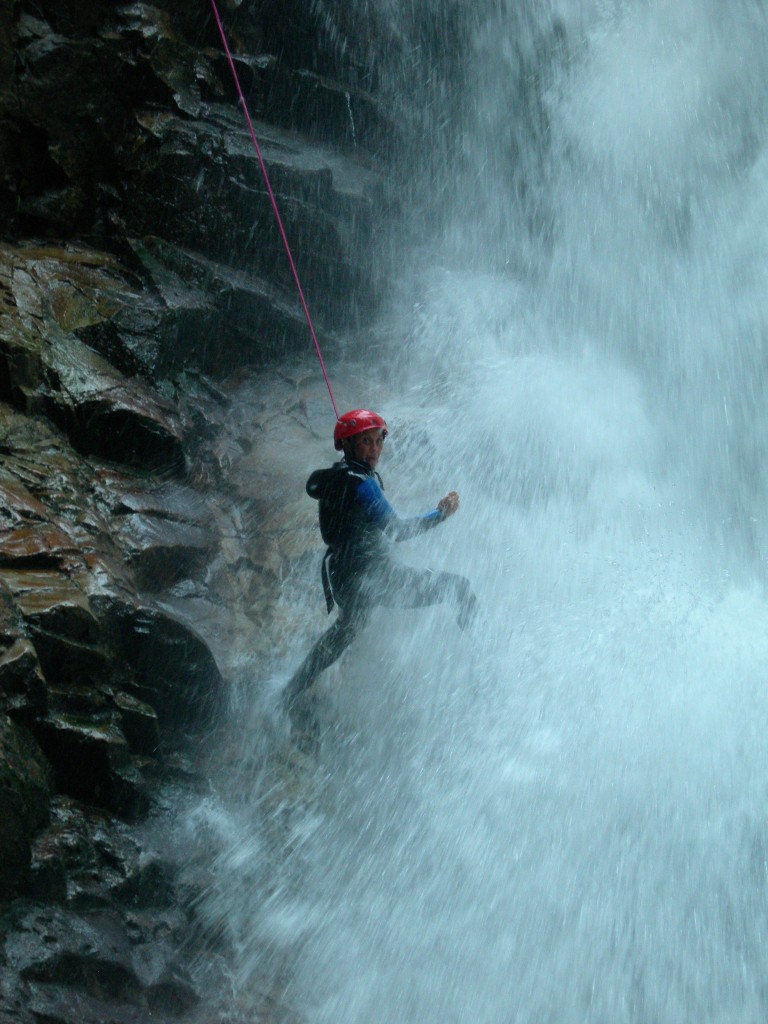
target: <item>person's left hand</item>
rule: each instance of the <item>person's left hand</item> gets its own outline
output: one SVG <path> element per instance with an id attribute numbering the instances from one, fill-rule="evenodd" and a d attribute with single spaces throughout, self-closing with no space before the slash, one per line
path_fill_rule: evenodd
<path id="1" fill-rule="evenodd" d="M 459 504 L 459 496 L 457 492 L 451 491 L 439 501 L 437 507 L 441 514 L 446 518 L 452 515 L 458 510 Z"/>

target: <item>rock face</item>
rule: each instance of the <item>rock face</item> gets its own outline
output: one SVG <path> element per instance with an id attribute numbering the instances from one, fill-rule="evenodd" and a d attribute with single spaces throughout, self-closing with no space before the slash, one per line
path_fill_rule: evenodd
<path id="1" fill-rule="evenodd" d="M 83 240 L 120 254 L 152 289 L 137 305 L 114 288 L 112 316 L 93 315 L 93 285 L 59 302 L 58 316 L 96 348 L 134 369 L 168 374 L 190 363 L 214 371 L 294 353 L 306 338 L 294 284 L 256 154 L 240 108 L 233 104 L 233 82 L 209 8 L 192 20 L 183 3 L 117 5 L 85 4 L 86 12 L 53 2 L 15 5 L 0 35 L 0 61 L 20 69 L 7 88 L 4 181 L 0 181 L 0 212 L 16 237 L 40 235 Z M 237 58 L 237 68 L 253 114 L 263 154 L 306 293 L 326 334 L 368 319 L 379 297 L 372 236 L 375 218 L 386 198 L 381 179 L 371 169 L 370 147 L 391 145 L 392 128 L 366 93 L 291 66 L 269 54 L 250 51 Z M 242 17 L 233 19 L 233 44 L 258 45 L 265 26 Z M 150 350 L 139 352 L 136 345 L 150 334 Z M 116 271 L 104 264 L 103 276 Z"/>
<path id="2" fill-rule="evenodd" d="M 0 716 L 0 810 L 4 827 L 0 836 L 0 884 L 6 892 L 14 890 L 27 875 L 30 864 L 31 839 L 35 832 L 47 823 L 49 814 L 50 774 L 45 758 L 37 745 L 27 732 L 16 725 L 7 715 Z"/>
<path id="3" fill-rule="evenodd" d="M 70 1022 L 212 1020 L 205 996 L 184 969 L 180 948 L 204 960 L 209 946 L 198 945 L 194 909 L 201 885 L 178 860 L 153 852 L 152 840 L 172 804 L 206 782 L 197 757 L 218 724 L 236 658 L 260 649 L 285 560 L 302 547 L 270 506 L 269 481 L 261 474 L 253 432 L 279 422 L 281 436 L 305 430 L 306 414 L 297 384 L 310 339 L 259 166 L 208 6 L 171 0 L 113 5 L 90 0 L 19 0 L 0 8 L 0 621 L 0 1020 Z M 342 63 L 305 4 L 222 5 L 269 174 L 326 356 L 340 350 L 344 333 L 371 320 L 381 296 L 382 270 L 373 241 L 390 201 L 386 178 L 374 170 L 393 142 L 394 128 L 359 82 L 362 70 Z M 254 377 L 269 382 L 269 408 L 245 421 L 238 411 Z"/>

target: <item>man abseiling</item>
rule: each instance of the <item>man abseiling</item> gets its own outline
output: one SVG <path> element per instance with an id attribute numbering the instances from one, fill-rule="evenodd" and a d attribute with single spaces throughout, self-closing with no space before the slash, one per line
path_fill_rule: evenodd
<path id="1" fill-rule="evenodd" d="M 457 574 L 409 567 L 392 559 L 391 542 L 406 540 L 439 525 L 459 509 L 459 495 L 452 490 L 431 511 L 414 518 L 401 518 L 386 498 L 377 468 L 388 430 L 384 419 L 374 412 L 360 408 L 340 416 L 334 430 L 335 450 L 343 452 L 343 458 L 329 468 L 313 471 L 306 485 L 307 494 L 318 501 L 320 531 L 327 547 L 322 567 L 322 579 L 329 613 L 336 604 L 339 618 L 316 642 L 286 687 L 285 702 L 294 727 L 300 731 L 308 724 L 305 697 L 321 673 L 336 661 L 366 625 L 375 606 L 412 608 L 448 602 L 453 606 L 459 627 L 465 629 L 474 617 L 476 598 L 467 579 Z"/>

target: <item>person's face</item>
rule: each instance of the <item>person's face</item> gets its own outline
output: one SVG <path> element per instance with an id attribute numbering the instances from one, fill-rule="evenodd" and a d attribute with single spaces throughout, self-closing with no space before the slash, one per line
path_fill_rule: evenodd
<path id="1" fill-rule="evenodd" d="M 354 436 L 350 440 L 350 447 L 352 456 L 356 461 L 365 463 L 374 469 L 378 462 L 381 455 L 385 437 L 383 429 L 372 429 Z"/>

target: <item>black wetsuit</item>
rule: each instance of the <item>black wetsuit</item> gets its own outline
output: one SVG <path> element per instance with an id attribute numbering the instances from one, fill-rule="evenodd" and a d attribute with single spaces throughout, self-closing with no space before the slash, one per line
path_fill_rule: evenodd
<path id="1" fill-rule="evenodd" d="M 475 599 L 467 579 L 454 574 L 410 567 L 395 562 L 391 556 L 391 542 L 408 539 L 437 525 L 446 518 L 438 508 L 415 518 L 401 518 L 386 500 L 380 476 L 365 463 L 344 459 L 328 469 L 314 471 L 306 484 L 307 494 L 319 501 L 319 518 L 321 533 L 328 547 L 323 563 L 323 580 L 329 612 L 335 603 L 339 609 L 339 618 L 318 640 L 288 685 L 286 696 L 289 708 L 341 654 L 363 628 L 376 605 L 411 608 L 449 601 L 454 605 L 460 627 L 467 625 L 474 609 Z"/>

